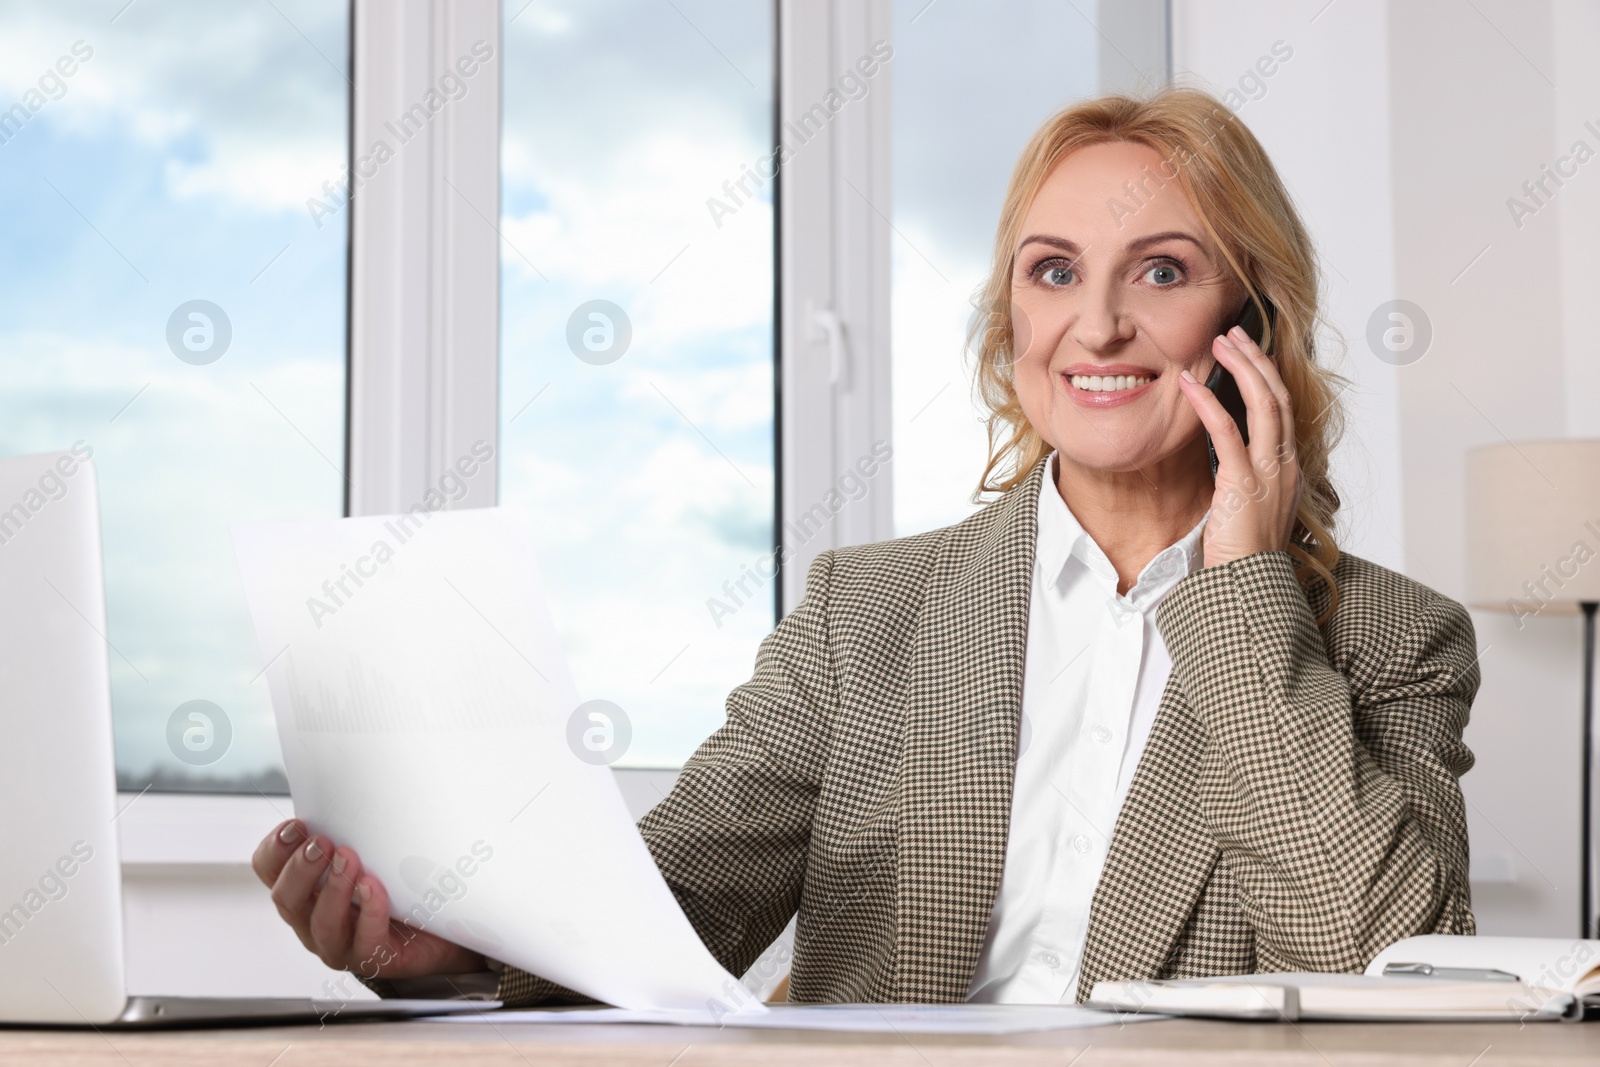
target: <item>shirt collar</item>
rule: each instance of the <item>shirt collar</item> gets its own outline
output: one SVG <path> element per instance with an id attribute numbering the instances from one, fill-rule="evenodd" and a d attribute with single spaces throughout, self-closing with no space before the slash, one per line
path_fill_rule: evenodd
<path id="1" fill-rule="evenodd" d="M 1037 558 L 1048 586 L 1058 581 L 1070 561 L 1077 560 L 1114 591 L 1119 580 L 1115 568 L 1100 547 L 1082 526 L 1060 494 L 1056 472 L 1057 454 L 1052 451 L 1039 493 Z M 1139 575 L 1128 595 L 1137 598 L 1142 590 L 1168 587 L 1203 567 L 1201 540 L 1210 509 L 1186 535 L 1154 557 Z"/>

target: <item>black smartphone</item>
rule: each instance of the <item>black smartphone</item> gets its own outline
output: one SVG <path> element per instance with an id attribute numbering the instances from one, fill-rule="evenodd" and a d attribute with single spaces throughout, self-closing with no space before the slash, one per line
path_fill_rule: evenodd
<path id="1" fill-rule="evenodd" d="M 1249 440 L 1246 404 L 1233 374 L 1217 361 L 1205 384 L 1215 395 L 1226 411 L 1231 415 L 1239 429 L 1244 443 L 1248 444 Z M 1254 300 L 1248 298 L 1237 319 L 1237 324 L 1260 346 L 1265 333 L 1263 317 Z M 1208 430 L 1206 436 L 1212 475 L 1216 475 L 1220 463 Z M 1275 322 L 1275 308 L 1263 296 L 1262 303 L 1266 309 L 1266 323 Z M 1270 345 L 1262 349 L 1270 355 Z"/>

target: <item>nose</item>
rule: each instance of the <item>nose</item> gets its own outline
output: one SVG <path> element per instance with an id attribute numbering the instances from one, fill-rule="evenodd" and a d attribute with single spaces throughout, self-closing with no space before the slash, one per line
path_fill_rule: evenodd
<path id="1" fill-rule="evenodd" d="M 1077 305 L 1077 315 L 1071 330 L 1072 337 L 1085 351 L 1098 352 L 1112 349 L 1132 339 L 1134 332 L 1133 322 L 1111 292 L 1096 286 L 1088 286 Z"/>

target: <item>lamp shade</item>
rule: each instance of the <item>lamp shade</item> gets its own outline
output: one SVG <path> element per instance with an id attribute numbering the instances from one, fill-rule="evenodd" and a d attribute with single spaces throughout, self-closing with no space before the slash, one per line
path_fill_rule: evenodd
<path id="1" fill-rule="evenodd" d="M 1574 614 L 1580 601 L 1600 601 L 1600 440 L 1525 441 L 1478 448 L 1467 453 L 1467 587 L 1470 606 L 1517 614 Z"/>

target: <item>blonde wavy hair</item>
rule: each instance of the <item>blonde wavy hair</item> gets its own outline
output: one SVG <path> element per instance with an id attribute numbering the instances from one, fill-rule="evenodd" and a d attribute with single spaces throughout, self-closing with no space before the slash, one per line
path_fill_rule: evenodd
<path id="1" fill-rule="evenodd" d="M 1304 486 L 1288 548 L 1303 587 L 1324 580 L 1331 596 L 1318 624 L 1330 617 L 1339 599 L 1332 572 L 1339 558 L 1333 522 L 1341 501 L 1329 477 L 1329 456 L 1345 425 L 1338 397 L 1349 380 L 1317 363 L 1315 348 L 1319 282 L 1315 251 L 1305 228 L 1272 163 L 1255 137 L 1219 100 L 1200 90 L 1172 87 L 1143 99 L 1113 94 L 1070 106 L 1049 119 L 1032 137 L 1013 170 L 996 236 L 991 274 L 978 294 L 967 347 L 976 359 L 976 391 L 987 411 L 989 457 L 973 501 L 1014 488 L 1051 450 L 1026 419 L 1017 396 L 1012 370 L 1011 281 L 1015 248 L 1025 216 L 1043 182 L 1061 160 L 1077 149 L 1102 143 L 1131 142 L 1146 145 L 1164 156 L 1156 177 L 1160 183 L 1177 182 L 1230 268 L 1259 308 L 1264 298 L 1277 310 L 1267 341 L 1273 348 L 1276 364 L 1290 395 L 1296 426 L 1296 455 Z"/>

